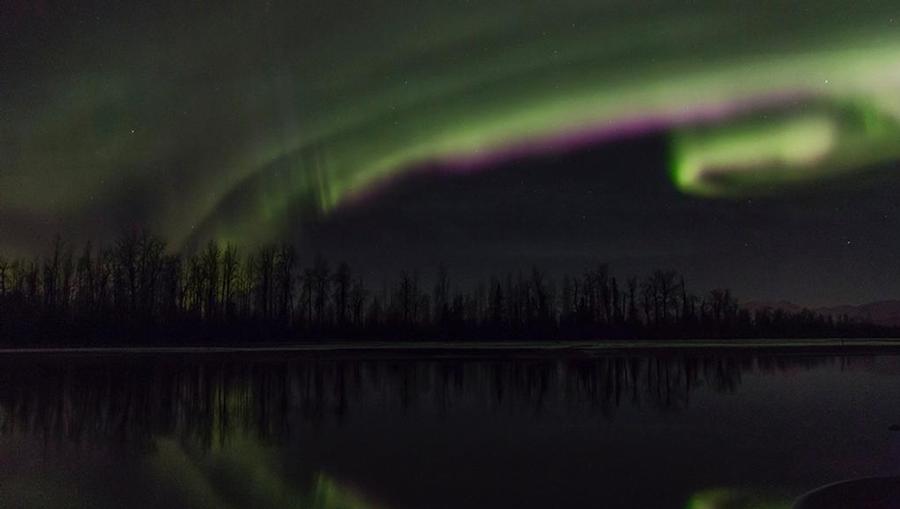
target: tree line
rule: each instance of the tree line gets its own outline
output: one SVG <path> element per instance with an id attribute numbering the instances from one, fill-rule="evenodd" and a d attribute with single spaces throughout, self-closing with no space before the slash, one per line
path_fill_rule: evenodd
<path id="1" fill-rule="evenodd" d="M 143 229 L 126 230 L 111 245 L 96 247 L 90 242 L 78 247 L 56 236 L 46 256 L 0 260 L 0 340 L 11 345 L 52 344 L 215 342 L 272 343 L 282 341 L 339 339 L 530 340 L 586 340 L 648 338 L 741 338 L 872 337 L 897 335 L 895 330 L 853 320 L 819 315 L 808 310 L 792 313 L 777 309 L 744 310 L 728 289 L 716 289 L 700 295 L 689 292 L 683 276 L 672 270 L 655 270 L 644 277 L 617 278 L 604 263 L 576 275 L 566 275 L 557 281 L 538 268 L 491 277 L 467 288 L 453 284 L 446 268 L 440 266 L 429 279 L 414 271 L 403 271 L 378 293 L 367 286 L 364 276 L 345 263 L 334 264 L 317 255 L 310 266 L 302 266 L 296 248 L 292 244 L 266 245 L 249 252 L 212 241 L 194 253 L 180 254 L 168 250 L 165 241 Z"/>

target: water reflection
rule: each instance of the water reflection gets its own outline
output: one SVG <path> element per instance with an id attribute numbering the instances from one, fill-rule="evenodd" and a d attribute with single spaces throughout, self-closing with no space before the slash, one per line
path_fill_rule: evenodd
<path id="1" fill-rule="evenodd" d="M 298 424 L 340 422 L 376 412 L 446 413 L 460 410 L 517 415 L 530 418 L 577 413 L 613 419 L 622 406 L 647 407 L 663 412 L 676 412 L 690 406 L 692 393 L 703 387 L 721 393 L 736 392 L 745 374 L 809 370 L 825 365 L 847 365 L 851 359 L 832 357 L 691 356 L 690 355 L 574 357 L 547 359 L 418 359 L 298 357 L 291 358 L 186 356 L 6 358 L 0 361 L 0 435 L 38 437 L 47 443 L 86 442 L 100 446 L 149 447 L 158 436 L 174 437 L 197 448 L 218 448 L 239 435 L 272 444 L 289 437 Z"/>
<path id="2" fill-rule="evenodd" d="M 889 446 L 885 420 L 895 418 L 891 395 L 900 396 L 896 361 L 891 357 L 728 354 L 666 351 L 643 354 L 559 354 L 510 358 L 433 356 L 425 358 L 330 354 L 193 354 L 121 356 L 0 356 L 0 500 L 16 507 L 60 507 L 72 500 L 89 507 L 287 508 L 593 507 L 602 498 L 605 507 L 788 507 L 791 498 L 827 482 L 859 474 L 879 474 L 892 461 Z M 857 437 L 854 443 L 833 440 L 845 433 Z"/>

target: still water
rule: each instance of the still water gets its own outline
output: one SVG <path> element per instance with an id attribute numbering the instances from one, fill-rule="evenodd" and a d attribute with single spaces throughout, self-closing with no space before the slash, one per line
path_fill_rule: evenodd
<path id="1" fill-rule="evenodd" d="M 509 356 L 324 353 L 84 355 L 0 355 L 0 500 L 3 507 L 267 508 L 424 509 L 457 508 L 655 508 L 718 507 L 709 501 L 731 499 L 737 507 L 788 508 L 793 498 L 820 485 L 853 477 L 900 474 L 900 433 L 888 429 L 900 421 L 900 357 L 881 355 L 754 354 L 745 352 L 661 351 L 645 353 L 538 353 Z"/>

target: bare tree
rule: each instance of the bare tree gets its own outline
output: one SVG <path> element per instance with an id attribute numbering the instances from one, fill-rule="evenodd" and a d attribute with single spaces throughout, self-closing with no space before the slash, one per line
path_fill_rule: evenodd
<path id="1" fill-rule="evenodd" d="M 219 245 L 216 241 L 210 240 L 207 244 L 201 256 L 202 291 L 203 299 L 202 311 L 204 317 L 213 318 L 218 317 L 219 268 L 221 252 Z"/>
<path id="2" fill-rule="evenodd" d="M 221 303 L 224 315 L 228 318 L 233 318 L 235 313 L 235 288 L 238 284 L 239 272 L 239 255 L 236 247 L 231 244 L 227 244 L 224 250 L 222 258 L 222 270 Z"/>
<path id="3" fill-rule="evenodd" d="M 434 318 L 436 323 L 440 324 L 445 323 L 449 312 L 449 278 L 447 268 L 442 264 L 438 267 L 433 294 Z"/>
<path id="4" fill-rule="evenodd" d="M 277 312 L 279 320 L 283 323 L 289 323 L 292 319 L 294 304 L 294 286 L 296 258 L 296 252 L 293 246 L 289 244 L 283 244 L 279 250 L 276 260 L 277 300 Z"/>
<path id="5" fill-rule="evenodd" d="M 330 280 L 329 276 L 330 272 L 329 266 L 326 260 L 320 254 L 315 257 L 312 271 L 313 295 L 315 314 L 315 323 L 320 327 L 327 324 L 327 320 L 326 313 L 328 304 L 330 287 Z"/>
<path id="6" fill-rule="evenodd" d="M 276 252 L 274 246 L 265 246 L 259 250 L 256 259 L 255 274 L 256 272 L 256 281 L 255 288 L 257 312 L 263 319 L 270 319 L 273 315 L 273 307 L 274 279 Z"/>
<path id="7" fill-rule="evenodd" d="M 350 302 L 351 272 L 349 266 L 346 262 L 342 262 L 333 276 L 334 292 L 334 302 L 336 318 L 336 325 L 340 328 L 344 328 L 347 326 Z"/>
<path id="8" fill-rule="evenodd" d="M 351 307 L 353 323 L 354 327 L 359 327 L 363 326 L 366 299 L 368 294 L 361 277 L 357 277 L 354 281 L 350 293 Z"/>

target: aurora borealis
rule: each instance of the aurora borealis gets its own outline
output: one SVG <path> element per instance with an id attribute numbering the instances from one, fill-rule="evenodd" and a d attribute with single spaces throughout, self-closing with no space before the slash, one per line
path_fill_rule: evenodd
<path id="1" fill-rule="evenodd" d="M 834 178 L 852 180 L 864 170 L 893 162 L 900 154 L 900 35 L 892 2 L 790 2 L 762 6 L 752 1 L 648 2 L 529 1 L 235 2 L 215 11 L 198 4 L 156 1 L 137 8 L 100 0 L 74 6 L 50 1 L 4 6 L 0 122 L 0 248 L 32 251 L 59 229 L 102 240 L 129 224 L 147 224 L 180 249 L 213 238 L 248 246 L 295 234 L 298 226 L 383 197 L 399 178 L 434 170 L 436 175 L 481 173 L 530 157 L 546 157 L 650 135 L 662 137 L 665 153 L 655 168 L 684 199 L 719 203 L 768 196 Z M 598 166 L 591 182 L 610 182 L 609 170 Z"/>

